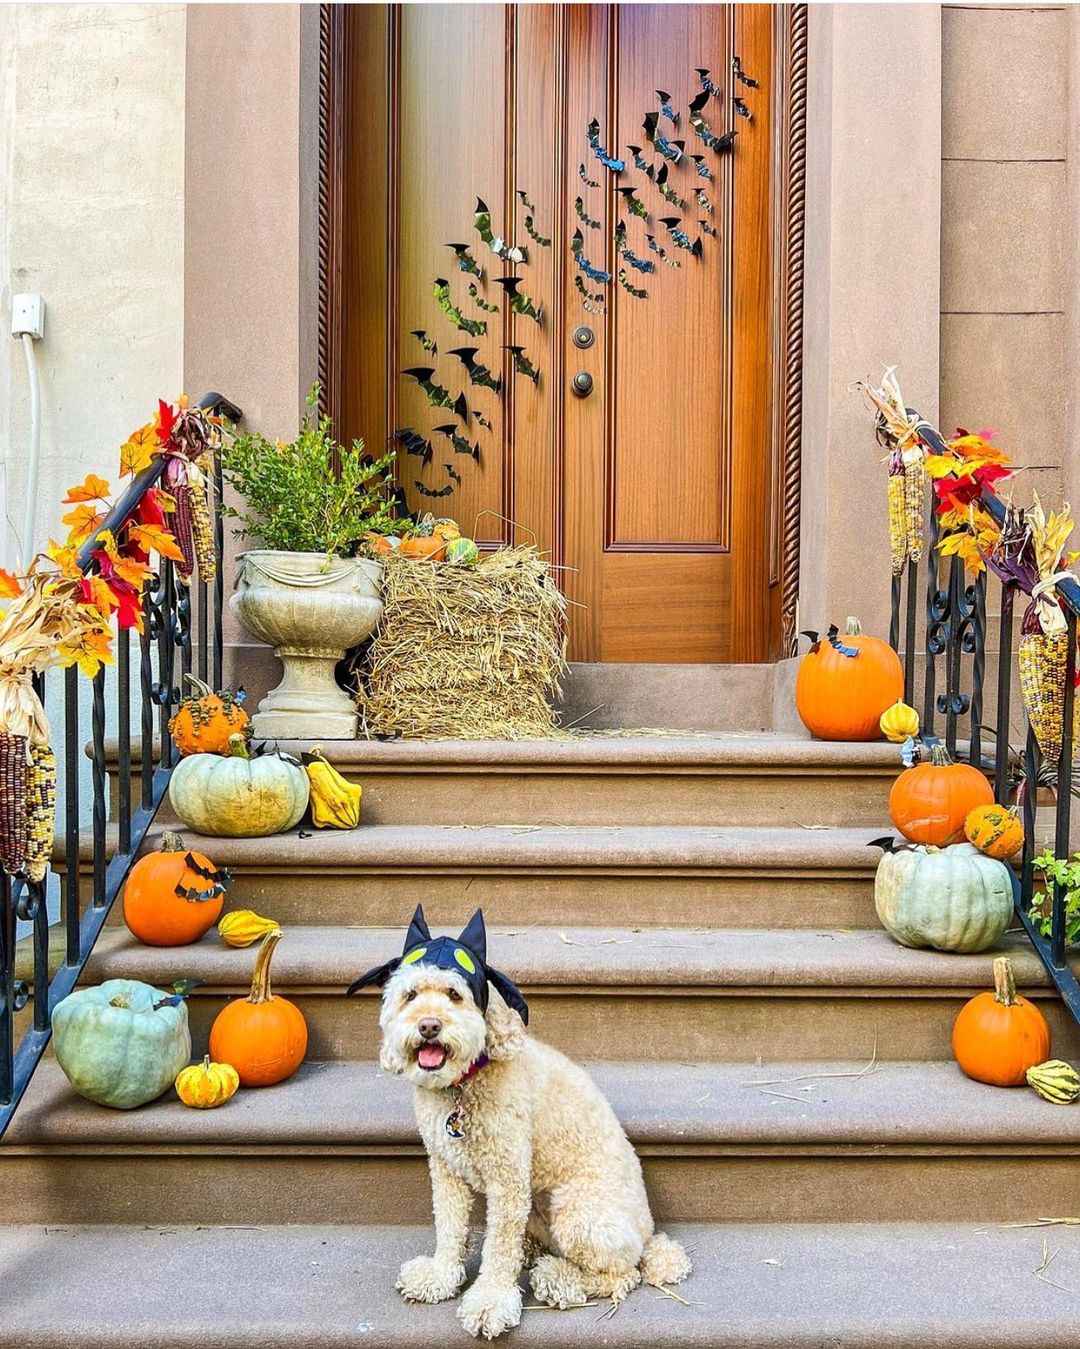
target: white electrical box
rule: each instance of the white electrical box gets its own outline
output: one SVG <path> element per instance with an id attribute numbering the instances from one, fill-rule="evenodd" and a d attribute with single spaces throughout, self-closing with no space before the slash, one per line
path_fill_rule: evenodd
<path id="1" fill-rule="evenodd" d="M 42 340 L 44 333 L 44 302 L 42 296 L 38 294 L 25 293 L 14 295 L 12 303 L 12 335 L 16 337 L 27 334 L 36 340 Z"/>

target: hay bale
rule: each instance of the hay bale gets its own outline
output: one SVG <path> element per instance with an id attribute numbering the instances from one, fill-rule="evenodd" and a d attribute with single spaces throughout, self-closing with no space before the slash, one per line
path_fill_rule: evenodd
<path id="1" fill-rule="evenodd" d="M 474 568 L 387 557 L 383 586 L 385 611 L 369 653 L 368 670 L 356 698 L 367 735 L 399 735 L 411 739 L 537 739 L 559 735 L 550 701 L 559 694 L 559 681 L 565 670 L 566 602 L 553 578 L 551 568 L 531 544 L 489 553 Z"/>

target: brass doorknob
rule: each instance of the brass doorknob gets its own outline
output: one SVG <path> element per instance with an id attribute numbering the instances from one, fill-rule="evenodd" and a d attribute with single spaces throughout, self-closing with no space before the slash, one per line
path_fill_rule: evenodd
<path id="1" fill-rule="evenodd" d="M 572 392 L 577 396 L 582 398 L 587 396 L 592 392 L 594 384 L 592 375 L 586 371 L 579 371 L 573 376 L 572 383 Z"/>

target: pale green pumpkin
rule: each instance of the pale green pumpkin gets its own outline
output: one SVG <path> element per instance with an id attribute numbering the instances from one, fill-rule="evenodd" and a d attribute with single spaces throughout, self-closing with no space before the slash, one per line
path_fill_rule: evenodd
<path id="1" fill-rule="evenodd" d="M 134 1108 L 155 1099 L 172 1086 L 180 1069 L 187 1065 L 192 1052 L 186 1005 L 182 1001 L 163 1006 L 173 995 L 136 980 L 114 979 L 95 987 L 77 990 L 56 1005 L 51 1020 L 56 1058 L 76 1092 L 96 1103 L 120 1109 Z"/>
<path id="2" fill-rule="evenodd" d="M 309 803 L 309 779 L 303 766 L 272 753 L 249 758 L 241 738 L 234 736 L 231 755 L 197 754 L 183 758 L 173 770 L 168 789 L 171 805 L 185 825 L 205 835 L 224 837 L 262 837 L 285 831 L 298 823 Z"/>
<path id="3" fill-rule="evenodd" d="M 1013 913 L 1013 892 L 1010 872 L 1005 863 L 981 853 L 969 843 L 959 843 L 943 849 L 919 845 L 883 855 L 875 877 L 875 906 L 882 925 L 898 943 L 911 947 L 930 947 L 944 951 L 970 953 L 992 948 L 1006 931 Z"/>

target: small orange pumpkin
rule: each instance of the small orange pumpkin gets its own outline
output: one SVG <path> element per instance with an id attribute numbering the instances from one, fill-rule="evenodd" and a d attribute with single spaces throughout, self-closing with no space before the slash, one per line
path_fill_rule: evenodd
<path id="1" fill-rule="evenodd" d="M 1009 958 L 1002 956 L 994 960 L 995 993 L 982 992 L 967 1002 L 955 1020 L 952 1038 L 953 1053 L 960 1068 L 972 1079 L 998 1086 L 1023 1086 L 1028 1070 L 1048 1059 L 1050 1052 L 1050 1030 L 1042 1013 L 1029 1001 L 1016 993 L 1014 972 Z"/>
<path id="2" fill-rule="evenodd" d="M 241 1085 L 248 1087 L 273 1085 L 290 1077 L 303 1060 L 307 1047 L 308 1033 L 305 1019 L 299 1008 L 287 999 L 274 996 L 271 989 L 270 970 L 273 952 L 282 935 L 280 928 L 265 935 L 256 960 L 249 998 L 234 1000 L 225 1006 L 214 1021 L 209 1038 L 209 1052 L 212 1059 L 231 1064 L 237 1071 Z"/>
<path id="3" fill-rule="evenodd" d="M 798 670 L 795 693 L 797 710 L 804 724 L 812 735 L 824 740 L 865 741 L 882 739 L 880 720 L 885 710 L 903 698 L 903 671 L 898 655 L 887 642 L 877 637 L 863 635 L 858 618 L 848 617 L 844 637 L 839 638 L 835 627 L 804 656 Z"/>
<path id="4" fill-rule="evenodd" d="M 1024 830 L 1016 809 L 994 804 L 987 806 L 978 806 L 969 812 L 965 821 L 965 834 L 968 841 L 988 856 L 1001 860 L 1008 860 L 1020 850 L 1024 841 Z"/>
<path id="5" fill-rule="evenodd" d="M 185 756 L 197 753 L 226 753 L 232 735 L 243 732 L 249 723 L 249 716 L 229 690 L 216 695 L 207 684 L 189 673 L 186 678 L 195 691 L 194 695 L 183 700 L 169 723 L 169 730 L 181 754 Z"/>
<path id="6" fill-rule="evenodd" d="M 137 861 L 131 870 L 123 891 L 123 914 L 126 925 L 137 939 L 147 945 L 165 947 L 189 944 L 197 941 L 219 920 L 230 881 L 229 870 L 216 868 L 205 855 L 188 850 L 179 834 L 168 832 L 163 837 L 160 850 Z"/>
<path id="7" fill-rule="evenodd" d="M 446 540 L 437 536 L 424 536 L 416 535 L 402 540 L 399 550 L 401 556 L 413 559 L 440 560 L 445 557 Z"/>
<path id="8" fill-rule="evenodd" d="M 937 744 L 930 749 L 930 760 L 905 769 L 894 782 L 889 798 L 889 810 L 893 823 L 910 842 L 944 847 L 963 839 L 966 817 L 976 806 L 993 805 L 993 793 L 986 777 L 972 765 L 953 763 L 944 746 Z"/>

